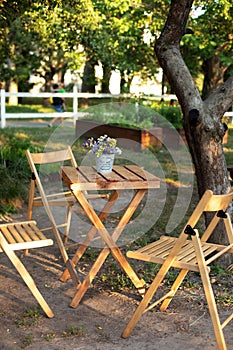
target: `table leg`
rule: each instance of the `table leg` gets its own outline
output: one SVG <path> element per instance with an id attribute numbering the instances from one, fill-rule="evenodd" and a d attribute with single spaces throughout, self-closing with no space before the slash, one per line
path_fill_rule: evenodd
<path id="1" fill-rule="evenodd" d="M 93 280 L 102 266 L 110 252 L 110 248 L 104 248 L 99 255 L 88 274 L 82 283 L 77 286 L 77 291 L 71 302 L 70 307 L 76 308 L 79 304 L 82 298 L 85 294 L 88 288 L 90 287 Z M 141 295 L 145 295 L 145 283 L 143 279 L 139 279 L 135 272 L 124 256 L 119 249 L 115 250 L 115 247 L 113 250 L 111 249 L 112 254 L 127 274 L 128 276 L 134 284 Z"/>
<path id="2" fill-rule="evenodd" d="M 71 307 L 77 307 L 80 301 L 106 259 L 111 250 L 111 252 L 116 260 L 129 277 L 141 294 L 144 294 L 145 290 L 145 282 L 139 278 L 123 254 L 117 246 L 116 241 L 119 237 L 124 228 L 129 221 L 139 204 L 141 200 L 146 192 L 146 190 L 138 190 L 135 195 L 114 231 L 112 235 L 110 235 L 100 219 L 86 199 L 83 194 L 77 193 L 77 198 L 87 215 L 97 229 L 100 236 L 106 244 L 108 248 L 104 248 L 99 255 L 88 274 L 84 280 L 81 285 L 78 286 L 78 289 L 71 303 Z"/>
<path id="3" fill-rule="evenodd" d="M 79 247 L 76 252 L 71 261 L 73 267 L 75 267 L 85 252 L 89 244 L 93 238 L 97 230 L 95 226 L 93 226 L 82 243 L 79 246 Z M 111 194 L 107 202 L 99 215 L 99 220 L 104 221 L 109 214 L 112 207 L 118 198 L 119 196 L 120 190 L 114 190 Z M 69 270 L 67 267 L 60 278 L 61 282 L 65 282 L 69 279 L 70 275 Z"/>

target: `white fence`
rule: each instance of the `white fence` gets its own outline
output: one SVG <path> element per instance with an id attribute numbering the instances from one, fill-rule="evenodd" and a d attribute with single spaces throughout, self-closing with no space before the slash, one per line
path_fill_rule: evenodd
<path id="1" fill-rule="evenodd" d="M 69 93 L 68 92 L 56 93 L 24 93 L 26 92 L 13 93 L 5 92 L 5 90 L 1 90 L 0 94 L 1 114 L 1 128 L 5 128 L 6 124 L 6 119 L 23 119 L 30 118 L 28 119 L 37 118 L 52 118 L 61 115 L 57 112 L 45 113 L 6 113 L 6 98 L 12 96 L 31 98 L 50 98 L 55 96 L 65 98 L 73 98 L 73 112 L 63 112 L 62 116 L 65 118 L 72 117 L 74 122 L 77 120 L 79 115 L 83 115 L 85 113 L 78 112 L 78 98 L 86 98 L 84 99 L 93 98 L 102 98 L 125 97 L 133 97 L 129 94 L 123 95 L 102 94 L 86 93 L 77 93 L 77 89 L 74 85 L 73 92 Z"/>
<path id="2" fill-rule="evenodd" d="M 62 115 L 65 118 L 69 117 L 73 119 L 74 125 L 79 116 L 82 116 L 86 114 L 85 112 L 78 112 L 78 98 L 83 98 L 87 99 L 92 98 L 135 98 L 136 102 L 139 97 L 143 97 L 142 95 L 138 96 L 133 94 L 109 94 L 83 93 L 79 93 L 74 85 L 73 92 L 51 93 L 24 93 L 26 92 L 13 93 L 5 92 L 5 90 L 0 91 L 1 117 L 1 128 L 5 128 L 6 124 L 6 119 L 29 119 L 36 118 L 34 119 L 43 118 L 53 118 L 61 114 L 57 112 L 47 113 L 6 113 L 6 98 L 13 96 L 19 97 L 38 98 L 50 98 L 54 96 L 58 97 L 67 98 L 73 98 L 73 112 L 63 112 Z M 162 99 L 167 100 L 176 99 L 176 95 L 160 95 L 162 96 L 147 97 L 145 98 L 152 99 Z"/>
<path id="3" fill-rule="evenodd" d="M 81 93 L 78 92 L 78 91 L 75 85 L 72 92 L 52 93 L 24 93 L 26 92 L 13 93 L 5 92 L 5 90 L 0 90 L 1 120 L 1 128 L 6 128 L 6 119 L 27 119 L 49 118 L 53 118 L 61 114 L 57 112 L 47 113 L 6 113 L 6 98 L 12 96 L 34 98 L 50 98 L 55 96 L 65 98 L 73 98 L 73 112 L 63 112 L 62 115 L 65 118 L 69 117 L 73 118 L 74 126 L 79 116 L 82 116 L 86 114 L 85 112 L 78 112 L 78 98 L 86 98 L 84 99 L 93 98 L 132 98 L 134 97 L 136 101 L 136 106 L 138 98 L 146 97 L 142 95 L 139 96 L 131 94 L 120 94 L 116 95 L 110 94 Z M 153 99 L 158 100 L 162 99 L 167 100 L 176 99 L 176 95 L 161 95 L 159 96 L 154 96 L 152 97 L 146 96 L 147 99 Z M 226 112 L 225 116 L 233 117 L 233 112 Z"/>

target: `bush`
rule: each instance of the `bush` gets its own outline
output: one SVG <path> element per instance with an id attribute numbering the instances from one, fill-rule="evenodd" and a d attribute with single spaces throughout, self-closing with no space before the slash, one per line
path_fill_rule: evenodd
<path id="1" fill-rule="evenodd" d="M 32 147 L 29 138 L 25 134 L 21 133 L 15 133 L 14 129 L 3 129 L 5 130 L 0 132 L 0 143 L 1 147 L 0 156 L 0 176 L 1 180 L 0 193 L 0 213 L 5 214 L 8 212 L 12 211 L 12 200 L 17 199 L 24 200 L 28 193 L 28 188 L 30 177 L 30 171 L 27 160 L 25 156 L 25 150 Z"/>
<path id="2" fill-rule="evenodd" d="M 168 106 L 164 104 L 162 106 L 157 109 L 157 112 L 163 116 L 165 118 L 177 129 L 181 129 L 183 128 L 182 121 L 182 114 L 180 108 L 177 106 Z"/>

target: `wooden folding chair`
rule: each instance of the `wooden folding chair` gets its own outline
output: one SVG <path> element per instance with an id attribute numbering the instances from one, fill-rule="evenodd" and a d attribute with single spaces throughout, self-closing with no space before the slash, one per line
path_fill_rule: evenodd
<path id="1" fill-rule="evenodd" d="M 70 222 L 72 211 L 72 206 L 77 202 L 71 191 L 64 192 L 60 192 L 53 194 L 46 195 L 37 170 L 35 165 L 61 162 L 68 160 L 72 160 L 72 166 L 76 166 L 76 162 L 69 146 L 67 150 L 43 153 L 36 153 L 32 154 L 29 150 L 26 151 L 26 155 L 30 165 L 32 173 L 32 178 L 30 187 L 29 200 L 28 217 L 32 217 L 32 210 L 33 206 L 43 206 L 48 217 L 51 227 L 47 227 L 40 230 L 43 231 L 52 230 L 64 262 L 69 272 L 71 278 L 76 286 L 80 283 L 75 267 L 71 260 L 69 259 L 66 246 L 64 245 L 67 240 L 70 226 Z M 62 225 L 57 225 L 50 207 L 55 205 L 68 206 L 68 211 L 66 223 Z M 63 241 L 58 227 L 64 226 L 66 227 L 66 231 Z M 96 195 L 88 194 L 88 198 L 104 197 L 101 195 Z M 35 198 L 35 187 L 38 191 L 38 196 Z M 24 250 L 28 251 L 28 248 Z"/>
<path id="2" fill-rule="evenodd" d="M 130 334 L 143 313 L 151 309 L 161 303 L 160 310 L 165 311 L 170 303 L 180 285 L 189 271 L 199 272 L 200 274 L 214 330 L 218 349 L 226 350 L 226 343 L 224 338 L 223 329 L 233 318 L 233 313 L 221 324 L 214 294 L 209 275 L 210 271 L 209 265 L 224 254 L 233 254 L 233 231 L 230 217 L 227 210 L 233 199 L 233 186 L 228 194 L 215 195 L 209 190 L 206 191 L 194 211 L 178 238 L 167 236 L 161 236 L 159 240 L 139 249 L 135 251 L 128 251 L 126 255 L 130 258 L 151 262 L 162 265 L 146 292 L 129 322 L 122 334 L 122 338 L 127 338 Z M 181 270 L 178 275 L 169 292 L 157 300 L 151 303 L 151 301 L 166 275 L 168 271 L 171 267 L 177 268 Z M 207 243 L 216 226 L 223 221 L 229 244 L 225 245 Z M 212 212 L 213 218 L 200 238 L 198 231 L 195 227 L 202 215 L 207 212 Z"/>
<path id="3" fill-rule="evenodd" d="M 30 187 L 28 205 L 28 214 L 27 219 L 30 220 L 32 219 L 33 211 L 33 207 L 40 207 L 44 206 L 42 196 L 47 198 L 48 203 L 49 207 L 61 207 L 66 208 L 66 215 L 65 222 L 61 224 L 56 224 L 57 229 L 64 227 L 64 234 L 63 241 L 65 245 L 67 244 L 71 221 L 72 212 L 74 204 L 77 202 L 71 191 L 65 191 L 61 190 L 58 192 L 46 194 L 40 177 L 36 166 L 46 167 L 51 165 L 54 166 L 57 171 L 61 171 L 60 170 L 61 165 L 70 165 L 76 168 L 77 164 L 71 148 L 68 145 L 67 149 L 55 151 L 40 153 L 32 153 L 28 150 L 26 150 L 26 156 L 29 163 L 32 174 L 30 183 Z M 85 192 L 86 197 L 90 199 L 103 198 L 108 198 L 109 194 L 90 194 Z M 53 227 L 47 227 L 43 230 L 51 229 Z M 47 214 L 48 214 L 48 210 L 46 210 Z M 55 223 L 54 219 L 53 221 L 54 225 Z M 51 217 L 51 215 L 47 216 Z"/>
<path id="4" fill-rule="evenodd" d="M 33 211 L 33 207 L 39 207 L 44 206 L 41 195 L 41 191 L 46 196 L 49 206 L 61 207 L 66 208 L 66 215 L 65 222 L 56 226 L 59 228 L 64 227 L 64 234 L 63 241 L 65 244 L 67 243 L 71 220 L 72 210 L 76 200 L 70 191 L 63 191 L 61 190 L 58 192 L 46 194 L 45 193 L 37 168 L 38 164 L 40 166 L 54 164 L 55 168 L 57 164 L 58 168 L 55 170 L 59 170 L 61 165 L 68 161 L 68 164 L 77 167 L 76 161 L 72 151 L 70 147 L 67 147 L 67 149 L 42 153 L 32 153 L 28 150 L 26 150 L 26 156 L 30 166 L 32 173 L 30 184 L 29 198 L 28 211 L 28 220 L 32 220 Z"/>
<path id="5" fill-rule="evenodd" d="M 35 221 L 26 221 L 26 222 L 3 224 L 0 225 L 0 251 L 6 254 L 18 272 L 41 307 L 49 318 L 55 317 L 52 311 L 37 288 L 34 281 L 22 262 L 18 257 L 15 252 L 15 251 L 23 249 L 27 249 L 38 248 L 53 245 L 53 239 L 47 239 L 44 235 L 38 228 Z"/>

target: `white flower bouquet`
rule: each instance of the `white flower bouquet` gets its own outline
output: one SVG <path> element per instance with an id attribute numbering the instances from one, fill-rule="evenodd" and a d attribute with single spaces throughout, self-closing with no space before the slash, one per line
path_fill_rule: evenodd
<path id="1" fill-rule="evenodd" d="M 85 148 L 89 149 L 89 151 L 98 157 L 102 155 L 112 154 L 116 154 L 120 155 L 122 152 L 118 146 L 117 148 L 117 140 L 113 138 L 111 138 L 107 135 L 102 135 L 104 136 L 101 136 L 96 140 L 92 137 L 86 140 L 85 141 L 82 146 Z"/>

